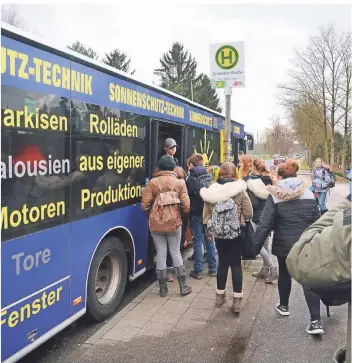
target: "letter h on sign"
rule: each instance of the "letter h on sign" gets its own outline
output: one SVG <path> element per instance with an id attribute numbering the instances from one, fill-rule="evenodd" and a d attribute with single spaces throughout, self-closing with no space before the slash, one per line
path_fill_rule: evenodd
<path id="1" fill-rule="evenodd" d="M 234 63 L 233 62 L 232 58 L 233 56 L 233 52 L 231 50 L 227 49 L 226 48 L 228 56 L 227 54 L 226 56 L 225 54 L 225 50 L 222 50 L 221 52 L 221 56 L 222 64 L 225 64 L 225 60 L 228 59 L 230 64 Z"/>

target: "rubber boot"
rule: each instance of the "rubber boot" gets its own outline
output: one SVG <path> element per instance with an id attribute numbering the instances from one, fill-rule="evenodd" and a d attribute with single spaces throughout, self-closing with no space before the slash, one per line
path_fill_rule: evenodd
<path id="1" fill-rule="evenodd" d="M 175 269 L 175 270 L 178 281 L 180 288 L 180 294 L 182 295 L 186 295 L 192 292 L 192 290 L 191 286 L 188 286 L 186 280 L 186 271 L 184 265 L 181 266 L 176 268 Z"/>
<path id="2" fill-rule="evenodd" d="M 166 297 L 168 294 L 167 274 L 167 269 L 163 270 L 156 270 L 156 273 L 159 284 L 160 292 L 160 296 L 162 297 Z"/>

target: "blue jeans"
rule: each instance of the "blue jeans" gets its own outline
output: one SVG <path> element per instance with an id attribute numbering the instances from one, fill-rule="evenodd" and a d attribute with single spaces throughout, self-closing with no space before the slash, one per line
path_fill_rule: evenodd
<path id="1" fill-rule="evenodd" d="M 326 203 L 326 192 L 317 192 L 318 197 L 318 201 L 319 205 L 321 211 L 323 211 L 327 210 Z"/>
<path id="2" fill-rule="evenodd" d="M 194 240 L 194 272 L 198 273 L 202 272 L 203 268 L 203 240 L 207 254 L 207 260 L 208 264 L 209 272 L 217 272 L 217 267 L 215 255 L 215 245 L 214 241 L 209 241 L 206 234 L 205 227 L 203 224 L 203 220 L 201 216 L 191 216 L 191 225 L 192 233 Z"/>

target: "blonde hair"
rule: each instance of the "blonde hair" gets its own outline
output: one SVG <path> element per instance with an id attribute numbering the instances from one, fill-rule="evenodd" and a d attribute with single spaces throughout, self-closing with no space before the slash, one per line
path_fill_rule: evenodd
<path id="1" fill-rule="evenodd" d="M 174 169 L 174 171 L 176 174 L 178 179 L 182 179 L 186 180 L 187 176 L 187 175 L 183 168 L 178 166 Z"/>
<path id="2" fill-rule="evenodd" d="M 288 159 L 285 163 L 280 165 L 278 169 L 278 176 L 282 177 L 283 179 L 291 177 L 295 177 L 297 172 L 298 172 L 299 168 L 297 161 L 293 159 Z"/>
<path id="3" fill-rule="evenodd" d="M 228 178 L 236 180 L 238 179 L 237 169 L 235 165 L 233 163 L 229 162 L 223 162 L 225 163 L 221 164 L 219 172 L 219 178 Z"/>

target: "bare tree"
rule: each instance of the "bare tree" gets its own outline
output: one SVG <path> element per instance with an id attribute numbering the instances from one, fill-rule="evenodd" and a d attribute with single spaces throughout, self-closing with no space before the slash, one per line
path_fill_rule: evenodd
<path id="1" fill-rule="evenodd" d="M 352 85 L 351 81 L 352 75 L 352 64 L 351 59 L 352 55 L 351 38 L 351 33 L 347 33 L 349 34 L 345 34 L 345 39 L 343 57 L 344 83 L 343 81 L 341 92 L 345 95 L 344 100 L 343 106 L 342 106 L 344 114 L 343 131 L 344 140 L 343 141 L 343 147 L 341 159 L 342 168 L 346 169 L 346 161 L 348 155 L 349 145 L 351 138 L 351 111 L 352 101 L 351 103 Z"/>
<path id="2" fill-rule="evenodd" d="M 279 117 L 273 117 L 271 121 L 272 121 L 272 126 L 266 129 L 265 132 L 266 137 L 267 149 L 270 154 L 276 154 L 287 155 L 292 147 L 295 138 L 291 128 L 287 125 L 281 122 Z"/>
<path id="3" fill-rule="evenodd" d="M 341 90 L 342 83 L 344 82 L 344 72 L 343 61 L 345 49 L 345 36 L 342 34 L 337 34 L 333 26 L 325 26 L 319 28 L 319 35 L 310 38 L 309 44 L 304 51 L 295 51 L 294 69 L 288 73 L 291 79 L 290 83 L 279 85 L 280 93 L 278 97 L 283 105 L 286 106 L 291 113 L 296 109 L 302 107 L 307 101 L 321 110 L 322 117 L 318 114 L 306 114 L 310 119 L 323 129 L 324 135 L 324 141 L 325 159 L 334 165 L 334 138 L 330 136 L 333 135 L 338 124 L 343 120 L 344 116 L 343 108 L 345 95 Z M 309 112 L 309 108 L 301 108 L 303 112 Z M 329 148 L 329 138 L 330 140 L 330 151 Z"/>
<path id="4" fill-rule="evenodd" d="M 7 4 L 5 5 L 1 5 L 1 20 L 15 27 L 24 29 L 24 22 L 22 17 L 21 16 L 17 5 L 13 4 Z"/>
<path id="5" fill-rule="evenodd" d="M 295 109 L 290 116 L 290 119 L 293 131 L 295 132 L 297 138 L 303 143 L 307 150 L 307 160 L 309 165 L 311 165 L 313 154 L 316 150 L 323 137 L 323 129 L 316 123 L 311 121 L 311 119 L 308 115 L 317 119 L 322 118 L 323 116 L 321 110 L 317 108 L 314 104 L 310 103 L 306 103 L 300 107 Z M 323 120 L 320 122 L 323 123 Z"/>

